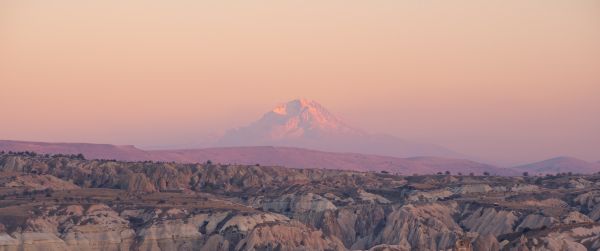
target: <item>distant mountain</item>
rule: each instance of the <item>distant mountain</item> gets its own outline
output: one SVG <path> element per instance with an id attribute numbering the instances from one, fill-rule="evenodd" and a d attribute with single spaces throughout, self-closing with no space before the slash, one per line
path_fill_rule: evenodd
<path id="1" fill-rule="evenodd" d="M 527 171 L 533 174 L 540 173 L 558 173 L 567 172 L 587 174 L 591 173 L 600 172 L 600 163 L 594 163 L 570 157 L 558 157 L 554 158 L 529 164 L 518 166 L 514 168 L 518 170 Z"/>
<path id="2" fill-rule="evenodd" d="M 151 155 L 147 152 L 130 145 L 125 145 L 121 146 L 117 145 L 103 144 L 75 143 L 57 143 L 35 142 L 0 140 L 0 151 L 32 151 L 38 153 L 49 153 L 54 154 L 58 153 L 65 154 L 77 154 L 82 153 L 87 157 L 91 159 L 113 159 L 127 161 L 151 159 Z"/>
<path id="3" fill-rule="evenodd" d="M 478 174 L 485 172 L 501 175 L 515 175 L 520 173 L 508 168 L 501 168 L 462 159 L 457 159 L 434 157 L 399 158 L 364 154 L 327 152 L 287 147 L 232 147 L 180 150 L 164 150 L 146 151 L 130 146 L 118 146 L 102 144 L 62 143 L 52 143 L 5 141 L 0 141 L 0 150 L 7 151 L 34 151 L 40 153 L 60 153 L 75 154 L 82 153 L 89 159 L 113 159 L 129 161 L 141 160 L 170 161 L 185 163 L 198 163 L 210 160 L 214 162 L 236 164 L 248 164 L 273 165 L 297 168 L 335 169 L 344 170 L 367 171 L 387 171 L 404 175 L 419 174 L 430 174 L 448 171 L 455 173 L 461 172 L 466 175 L 471 172 Z"/>
<path id="4" fill-rule="evenodd" d="M 370 134 L 350 126 L 315 101 L 304 99 L 298 99 L 278 106 L 271 111 L 266 113 L 261 119 L 247 126 L 228 131 L 219 139 L 215 145 L 221 147 L 254 146 L 281 146 L 313 149 L 325 151 L 361 153 L 400 157 L 432 156 L 441 157 L 464 158 L 462 155 L 440 146 L 407 141 L 391 136 Z"/>

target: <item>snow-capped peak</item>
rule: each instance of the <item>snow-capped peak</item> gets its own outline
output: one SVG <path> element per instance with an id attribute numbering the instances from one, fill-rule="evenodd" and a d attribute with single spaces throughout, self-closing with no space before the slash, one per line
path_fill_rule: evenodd
<path id="1" fill-rule="evenodd" d="M 338 117 L 331 113 L 317 102 L 309 99 L 297 99 L 279 105 L 265 114 L 258 120 L 246 126 L 227 131 L 217 142 L 216 146 L 286 146 L 306 148 L 327 151 L 365 153 L 382 155 L 406 157 L 423 156 L 457 156 L 458 154 L 444 148 L 433 145 L 409 142 L 391 136 L 381 135 L 373 135 L 347 125 Z"/>
<path id="2" fill-rule="evenodd" d="M 294 128 L 301 128 L 304 130 L 341 130 L 346 131 L 351 129 L 338 118 L 322 106 L 316 101 L 305 99 L 297 99 L 286 103 L 279 105 L 270 112 L 264 115 L 257 123 L 265 126 L 268 125 L 272 126 L 276 125 L 286 127 L 286 131 L 294 130 Z"/>
<path id="3" fill-rule="evenodd" d="M 296 99 L 286 103 L 278 105 L 277 107 L 272 110 L 272 112 L 282 115 L 292 114 L 296 114 L 306 109 L 312 110 L 314 111 L 321 110 L 326 112 L 326 111 L 320 104 L 315 101 L 306 99 Z"/>
<path id="4" fill-rule="evenodd" d="M 225 145 L 231 145 L 250 144 L 251 141 L 255 144 L 274 144 L 273 142 L 308 139 L 313 140 L 321 139 L 325 137 L 336 137 L 354 135 L 364 135 L 362 131 L 349 127 L 341 120 L 315 101 L 306 99 L 296 99 L 279 105 L 265 114 L 257 121 L 247 126 L 232 130 L 225 134 L 221 141 Z"/>

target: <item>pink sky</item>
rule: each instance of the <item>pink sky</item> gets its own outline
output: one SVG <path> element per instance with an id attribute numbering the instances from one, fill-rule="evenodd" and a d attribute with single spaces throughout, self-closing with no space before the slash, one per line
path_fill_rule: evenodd
<path id="1" fill-rule="evenodd" d="M 239 1 L 145 1 L 7 0 L 0 2 L 0 131 L 0 139 L 133 144 L 144 147 L 184 145 L 217 131 L 249 123 L 279 103 L 300 97 L 315 99 L 358 128 L 443 145 L 463 153 L 506 164 L 518 163 L 562 155 L 567 155 L 595 161 L 600 159 L 600 2 L 593 0 L 563 1 L 554 0 L 454 1 Z"/>

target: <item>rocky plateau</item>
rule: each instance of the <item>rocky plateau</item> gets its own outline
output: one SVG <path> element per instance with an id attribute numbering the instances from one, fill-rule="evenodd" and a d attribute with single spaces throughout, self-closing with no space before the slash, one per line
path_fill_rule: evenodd
<path id="1" fill-rule="evenodd" d="M 19 153 L 0 153 L 0 250 L 303 250 L 600 250 L 600 174 L 571 174 L 528 176 L 502 176 L 473 174 L 401 175 L 384 172 L 364 172 L 323 169 L 297 169 L 274 166 L 144 161 L 86 160 L 82 155 Z"/>

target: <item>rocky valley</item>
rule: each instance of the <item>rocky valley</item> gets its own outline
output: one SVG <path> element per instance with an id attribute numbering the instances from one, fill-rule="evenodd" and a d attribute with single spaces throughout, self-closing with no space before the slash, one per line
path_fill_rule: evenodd
<path id="1" fill-rule="evenodd" d="M 397 175 L 386 172 L 363 172 L 317 169 L 297 169 L 274 166 L 246 165 L 228 165 L 210 162 L 181 164 L 172 162 L 87 160 L 81 155 L 54 155 L 26 152 L 14 153 L 0 154 L 0 250 L 596 250 L 600 249 L 600 174 L 583 175 L 571 174 L 535 176 L 498 176 L 473 174 Z"/>

